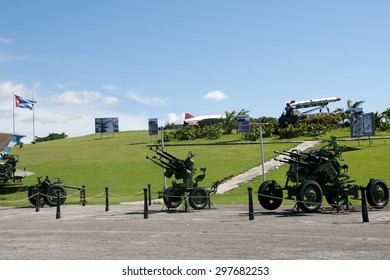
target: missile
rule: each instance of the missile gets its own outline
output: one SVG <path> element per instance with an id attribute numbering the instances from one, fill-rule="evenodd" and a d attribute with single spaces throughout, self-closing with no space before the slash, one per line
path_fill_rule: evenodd
<path id="1" fill-rule="evenodd" d="M 288 103 L 290 107 L 294 109 L 305 108 L 313 107 L 318 106 L 324 107 L 328 105 L 329 103 L 334 102 L 340 101 L 342 99 L 339 97 L 330 97 L 326 98 L 314 99 L 309 100 L 297 101 L 291 101 Z"/>

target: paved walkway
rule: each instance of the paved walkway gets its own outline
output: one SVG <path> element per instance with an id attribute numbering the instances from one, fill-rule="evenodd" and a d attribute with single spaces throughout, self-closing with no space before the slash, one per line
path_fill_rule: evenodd
<path id="1" fill-rule="evenodd" d="M 149 206 L 149 219 L 144 219 L 143 206 L 135 204 L 127 205 L 110 205 L 110 210 L 106 212 L 104 205 L 68 205 L 61 207 L 61 219 L 56 219 L 56 207 L 44 207 L 37 213 L 33 207 L 0 207 L 0 260 L 127 260 L 206 260 L 259 260 L 262 267 L 264 260 L 325 260 L 389 260 L 390 244 L 390 207 L 380 210 L 369 210 L 369 223 L 362 223 L 361 207 L 357 205 L 354 210 L 344 212 L 331 210 L 323 210 L 319 213 L 308 213 L 292 211 L 292 205 L 283 205 L 275 211 L 268 211 L 255 204 L 254 220 L 248 220 L 248 205 L 219 205 L 209 209 L 188 211 L 181 210 L 171 211 L 162 210 L 162 206 L 157 204 Z M 377 270 L 368 271 L 366 279 L 381 279 L 384 274 L 373 276 Z M 256 279 L 256 277 L 232 277 L 213 277 L 217 279 Z M 1 279 L 19 279 L 19 270 L 13 270 L 14 276 Z M 73 279 L 61 277 L 63 272 L 60 268 L 57 279 Z M 263 279 L 283 279 L 283 277 L 267 277 Z M 77 277 L 74 279 L 97 279 L 89 277 Z M 39 275 L 42 279 L 42 271 L 29 276 Z M 330 274 L 319 279 L 331 279 Z M 141 279 L 140 277 L 122 278 L 120 279 Z M 106 275 L 105 279 L 118 279 Z M 0 275 L 4 276 L 0 264 Z M 388 267 L 389 263 L 380 264 Z M 68 264 L 63 269 L 70 269 Z M 336 268 L 336 275 L 341 275 Z M 161 278 L 173 280 L 177 278 Z M 339 279 L 347 277 L 335 277 Z"/>
<path id="2" fill-rule="evenodd" d="M 250 169 L 246 172 L 236 176 L 224 183 L 218 186 L 217 194 L 221 194 L 238 187 L 241 184 L 249 181 L 255 178 L 255 177 L 262 176 L 262 165 Z M 314 147 L 321 143 L 321 141 L 305 141 L 300 144 L 289 151 L 293 150 L 293 149 L 302 151 L 302 152 Z M 268 161 L 264 165 L 264 169 L 265 173 L 279 167 L 285 163 L 273 159 Z M 279 158 L 283 156 L 278 156 L 275 158 Z"/>

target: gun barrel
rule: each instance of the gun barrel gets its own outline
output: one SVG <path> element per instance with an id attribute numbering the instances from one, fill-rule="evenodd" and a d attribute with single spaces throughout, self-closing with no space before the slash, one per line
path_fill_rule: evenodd
<path id="1" fill-rule="evenodd" d="M 161 149 L 157 147 L 154 149 L 151 147 L 150 149 L 160 156 L 166 159 L 171 160 L 175 160 L 179 161 L 179 159 L 165 151 L 164 151 Z"/>
<path id="2" fill-rule="evenodd" d="M 165 168 L 169 168 L 169 166 L 167 166 L 160 161 L 158 161 L 154 158 L 151 158 L 147 156 L 146 159 L 148 159 L 158 166 L 165 169 Z"/>
<path id="3" fill-rule="evenodd" d="M 286 156 L 292 158 L 297 158 L 302 159 L 307 157 L 307 154 L 303 153 L 300 153 L 288 151 L 284 150 L 283 152 L 275 151 L 274 152 L 278 154 Z"/>

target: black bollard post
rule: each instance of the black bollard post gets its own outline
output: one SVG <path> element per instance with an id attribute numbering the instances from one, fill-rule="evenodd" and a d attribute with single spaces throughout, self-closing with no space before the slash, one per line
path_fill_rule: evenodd
<path id="1" fill-rule="evenodd" d="M 86 189 L 85 185 L 83 185 L 80 193 L 81 198 L 82 206 L 86 206 Z"/>
<path id="2" fill-rule="evenodd" d="M 185 204 L 185 212 L 188 212 L 188 197 L 187 197 L 184 195 L 182 195 L 182 200 L 184 200 Z"/>
<path id="3" fill-rule="evenodd" d="M 151 194 L 151 186 L 152 185 L 148 184 L 148 199 L 149 205 L 152 205 Z"/>
<path id="4" fill-rule="evenodd" d="M 35 195 L 35 204 L 36 212 L 40 212 L 41 205 L 40 202 L 40 196 L 39 189 L 38 189 Z"/>
<path id="5" fill-rule="evenodd" d="M 106 212 L 109 211 L 109 197 L 108 190 L 109 190 L 107 186 L 105 189 L 105 210 Z"/>
<path id="6" fill-rule="evenodd" d="M 369 221 L 367 205 L 366 200 L 366 188 L 364 187 L 360 187 L 361 191 L 362 199 L 362 215 L 363 223 L 368 223 Z"/>
<path id="7" fill-rule="evenodd" d="M 59 191 L 57 191 L 57 208 L 56 215 L 56 219 L 61 219 L 61 215 L 60 204 L 60 198 L 61 192 Z"/>
<path id="8" fill-rule="evenodd" d="M 146 188 L 142 189 L 144 190 L 144 219 L 148 219 L 149 217 L 148 202 L 148 198 L 147 200 L 148 194 L 148 189 Z"/>
<path id="9" fill-rule="evenodd" d="M 248 189 L 249 205 L 249 220 L 254 220 L 254 212 L 253 203 L 252 192 L 252 188 L 250 187 L 246 188 Z"/>

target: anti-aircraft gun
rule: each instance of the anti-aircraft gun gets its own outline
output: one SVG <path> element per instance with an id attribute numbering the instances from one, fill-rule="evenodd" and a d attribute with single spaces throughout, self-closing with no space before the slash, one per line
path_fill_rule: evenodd
<path id="1" fill-rule="evenodd" d="M 16 168 L 19 159 L 20 158 L 9 153 L 16 144 L 22 147 L 22 143 L 19 141 L 26 136 L 13 133 L 4 133 L 0 132 L 0 195 L 5 195 L 20 192 L 28 192 L 28 199 L 31 204 L 37 206 L 46 204 L 50 206 L 57 206 L 58 192 L 60 193 L 60 204 L 64 203 L 67 197 L 67 188 L 82 190 L 83 188 L 72 186 L 64 186 L 59 178 L 54 181 L 50 180 L 47 175 L 45 179 L 41 180 L 42 177 L 38 177 L 38 182 L 34 185 L 30 185 L 28 186 L 22 185 L 22 180 L 33 173 L 24 170 L 20 170 Z"/>
<path id="2" fill-rule="evenodd" d="M 7 154 L 2 154 L 0 157 L 0 195 L 5 195 L 20 192 L 27 192 L 29 202 L 36 207 L 38 193 L 40 194 L 39 198 L 39 202 L 41 206 L 45 204 L 49 206 L 57 206 L 57 192 L 60 192 L 60 204 L 62 205 L 65 201 L 67 197 L 67 193 L 66 188 L 81 189 L 73 186 L 64 186 L 60 180 L 52 181 L 47 177 L 41 181 L 41 177 L 37 177 L 38 181 L 36 185 L 22 186 L 22 180 L 27 176 L 22 174 L 16 168 L 18 158 L 13 155 Z M 26 173 L 25 169 L 23 173 Z"/>
<path id="3" fill-rule="evenodd" d="M 188 197 L 188 202 L 193 209 L 199 210 L 205 208 L 210 203 L 210 194 L 216 193 L 218 185 L 233 176 L 229 176 L 221 179 L 214 182 L 211 188 L 209 189 L 199 186 L 199 182 L 203 181 L 206 175 L 206 167 L 201 167 L 202 174 L 198 175 L 194 178 L 197 169 L 194 166 L 193 156 L 195 156 L 192 152 L 188 152 L 188 155 L 186 159 L 182 160 L 170 154 L 158 147 L 152 147 L 149 149 L 157 154 L 151 157 L 147 156 L 146 158 L 150 160 L 158 166 L 164 169 L 164 176 L 171 179 L 173 175 L 176 180 L 172 181 L 172 186 L 165 189 L 159 196 L 162 197 L 167 208 L 176 208 L 181 205 L 182 201 Z M 176 182 L 177 179 L 183 181 L 180 183 Z"/>
<path id="4" fill-rule="evenodd" d="M 309 153 L 304 153 L 297 150 L 280 152 L 274 151 L 281 156 L 274 159 L 290 165 L 286 175 L 286 181 L 284 189 L 275 181 L 266 181 L 261 184 L 258 191 L 258 198 L 261 205 L 268 210 L 275 210 L 281 205 L 283 197 L 283 190 L 287 190 L 287 198 L 291 200 L 295 196 L 299 208 L 306 212 L 315 212 L 321 207 L 323 195 L 329 204 L 336 208 L 348 206 L 348 196 L 352 195 L 354 199 L 359 199 L 359 191 L 361 186 L 353 184 L 354 180 L 350 180 L 348 173 L 348 164 L 340 165 L 339 158 L 343 149 L 335 145 L 333 137 L 328 147 L 316 150 Z M 370 179 L 366 188 L 367 201 L 371 207 L 378 209 L 384 208 L 388 204 L 389 198 L 389 192 L 388 187 L 385 182 L 380 179 Z"/>

